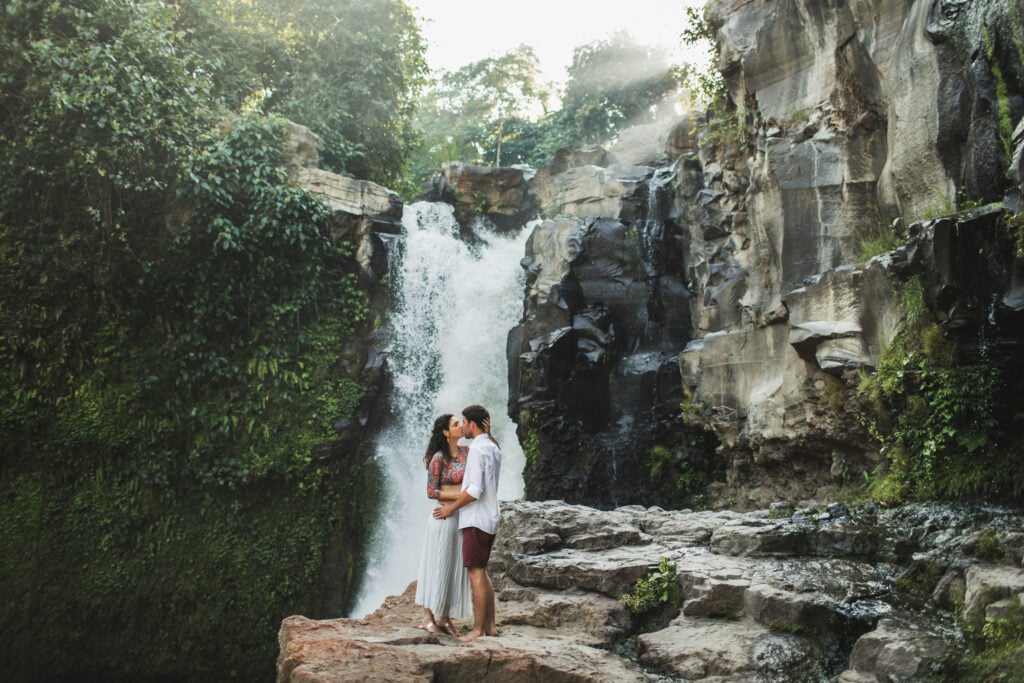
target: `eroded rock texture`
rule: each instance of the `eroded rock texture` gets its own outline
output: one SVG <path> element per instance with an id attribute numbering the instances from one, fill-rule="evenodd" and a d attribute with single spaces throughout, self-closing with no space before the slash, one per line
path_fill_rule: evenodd
<path id="1" fill-rule="evenodd" d="M 679 476 L 701 477 L 712 465 L 706 437 L 701 430 L 688 431 L 678 418 L 682 394 L 676 356 L 690 338 L 692 326 L 683 259 L 685 238 L 679 224 L 667 217 L 672 172 L 657 174 L 650 167 L 575 166 L 567 153 L 541 172 L 530 191 L 576 215 L 563 214 L 546 220 L 532 231 L 522 264 L 528 276 L 523 321 L 509 336 L 510 406 L 528 462 L 524 477 L 528 497 L 588 501 L 604 507 L 642 500 L 670 505 L 680 503 L 676 481 Z M 587 193 L 578 191 L 584 178 L 595 183 Z M 660 468 L 652 474 L 652 461 Z M 582 200 L 589 193 L 595 201 Z"/>
<path id="2" fill-rule="evenodd" d="M 412 604 L 413 588 L 388 600 L 368 618 L 316 621 L 290 616 L 281 626 L 278 681 L 402 680 L 487 681 L 612 681 L 823 682 L 926 681 L 941 673 L 963 650 L 963 636 L 954 624 L 954 616 L 972 619 L 1019 609 L 1024 577 L 1020 564 L 1022 529 L 1019 516 L 1008 510 L 916 505 L 892 511 L 832 505 L 820 510 L 779 507 L 753 512 L 689 512 L 631 506 L 609 511 L 551 501 L 503 503 L 503 518 L 492 559 L 499 635 L 464 646 L 450 636 L 429 634 L 416 628 L 424 614 Z M 637 616 L 617 600 L 664 558 L 674 561 L 679 602 Z M 983 529 L 1012 551 L 1002 564 L 979 561 L 971 556 Z"/>
<path id="3" fill-rule="evenodd" d="M 531 457 L 526 476 L 528 496 L 608 505 L 637 502 L 678 505 L 713 477 L 712 497 L 718 504 L 754 508 L 778 499 L 825 500 L 880 463 L 856 397 L 860 371 L 871 371 L 901 324 L 895 289 L 910 276 L 924 276 L 928 303 L 969 354 L 982 350 L 1011 373 L 1021 331 L 1020 267 L 1006 219 L 1018 210 L 1024 130 L 1024 0 L 857 0 L 845 4 L 801 0 L 726 0 L 708 6 L 734 114 L 711 121 L 687 114 L 674 124 L 626 131 L 613 149 L 562 150 L 532 181 L 530 193 L 547 220 L 536 230 L 524 262 L 529 278 L 523 323 L 510 338 L 512 412 Z M 864 263 L 864 243 L 890 230 L 911 238 L 908 247 Z M 681 397 L 667 382 L 671 362 L 678 361 L 683 388 Z M 964 199 L 985 207 L 958 213 Z"/>
<path id="4" fill-rule="evenodd" d="M 421 200 L 451 203 L 455 208 L 455 215 L 467 237 L 471 237 L 473 222 L 481 217 L 486 219 L 499 230 L 517 229 L 536 214 L 536 210 L 527 193 L 534 171 L 528 167 L 492 167 L 456 162 L 444 162 L 441 173 L 432 179 L 422 196 Z"/>
<path id="5" fill-rule="evenodd" d="M 852 2 L 835 4 L 791 0 L 715 3 L 709 16 L 718 29 L 721 68 L 743 124 L 731 139 L 707 136 L 691 166 L 703 175 L 680 182 L 680 215 L 690 216 L 689 276 L 694 305 L 695 339 L 679 357 L 690 396 L 705 409 L 705 421 L 720 438 L 728 475 L 719 492 L 740 504 L 764 504 L 774 496 L 823 498 L 843 484 L 844 473 L 873 469 L 878 457 L 857 416 L 854 372 L 875 367 L 881 350 L 900 325 L 892 289 L 909 275 L 922 274 L 929 283 L 929 304 L 967 341 L 979 336 L 990 312 L 1003 323 L 1004 340 L 1016 335 L 1016 261 L 1010 252 L 1012 235 L 996 233 L 1016 204 L 1020 179 L 1012 174 L 1012 126 L 1024 112 L 1024 69 L 1013 38 L 1021 33 L 1024 2 L 942 0 Z M 863 242 L 891 226 L 912 225 L 912 249 L 856 266 Z M 997 201 L 989 210 L 933 221 L 930 216 L 954 213 L 958 200 Z M 695 183 L 703 212 L 695 216 L 685 202 Z M 958 285 L 938 282 L 951 276 Z"/>

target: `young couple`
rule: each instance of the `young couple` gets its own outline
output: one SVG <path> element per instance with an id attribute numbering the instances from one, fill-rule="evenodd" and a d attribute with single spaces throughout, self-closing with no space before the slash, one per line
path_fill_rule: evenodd
<path id="1" fill-rule="evenodd" d="M 463 410 L 461 418 L 450 414 L 443 414 L 435 420 L 424 460 L 428 469 L 427 496 L 440 501 L 428 521 L 421 560 L 415 602 L 424 607 L 427 621 L 420 627 L 432 632 L 444 632 L 461 637 L 450 617 L 461 617 L 467 614 L 471 591 L 474 626 L 461 640 L 468 643 L 483 635 L 496 636 L 494 589 L 486 569 L 499 521 L 499 507 L 497 492 L 502 456 L 497 443 L 490 434 L 490 418 L 486 409 L 478 405 L 471 405 Z M 467 448 L 457 443 L 464 437 L 471 440 Z"/>

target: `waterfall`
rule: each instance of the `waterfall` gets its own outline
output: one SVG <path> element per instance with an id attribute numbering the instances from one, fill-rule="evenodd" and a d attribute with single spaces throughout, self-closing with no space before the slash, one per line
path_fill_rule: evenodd
<path id="1" fill-rule="evenodd" d="M 668 185 L 674 177 L 674 167 L 663 167 L 653 172 L 647 183 L 646 209 L 643 220 L 637 222 L 640 237 L 641 255 L 645 274 L 649 277 L 656 277 L 663 271 L 665 228 L 665 216 L 668 210 Z"/>
<path id="2" fill-rule="evenodd" d="M 476 402 L 487 408 L 492 418 L 492 431 L 504 454 L 499 499 L 510 500 L 522 497 L 524 457 L 511 422 L 506 415 L 508 396 L 506 337 L 521 317 L 524 275 L 520 264 L 529 230 L 510 236 L 497 235 L 482 228 L 476 231 L 482 242 L 471 246 L 463 241 L 450 204 L 419 202 L 406 207 L 403 217 L 404 235 L 390 268 L 393 307 L 389 322 L 387 355 L 394 388 L 389 400 L 391 419 L 376 440 L 374 456 L 385 474 L 384 491 L 379 520 L 367 553 L 367 569 L 351 616 L 360 617 L 377 609 L 388 595 L 400 594 L 416 577 L 427 516 L 436 503 L 426 498 L 426 472 L 423 459 L 434 417 L 445 412 L 459 413 L 463 407 Z"/>

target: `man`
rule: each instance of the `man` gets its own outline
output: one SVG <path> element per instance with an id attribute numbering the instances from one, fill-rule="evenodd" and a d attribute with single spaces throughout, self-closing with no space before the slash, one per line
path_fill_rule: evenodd
<path id="1" fill-rule="evenodd" d="M 460 639 L 468 643 L 483 635 L 496 636 L 494 588 L 486 569 L 500 518 L 497 494 L 502 458 L 502 454 L 487 432 L 490 420 L 488 411 L 480 405 L 472 405 L 462 410 L 464 435 L 471 439 L 461 491 L 458 498 L 434 510 L 434 517 L 443 519 L 459 511 L 459 526 L 462 531 L 463 564 L 468 570 L 473 602 L 474 628 Z"/>

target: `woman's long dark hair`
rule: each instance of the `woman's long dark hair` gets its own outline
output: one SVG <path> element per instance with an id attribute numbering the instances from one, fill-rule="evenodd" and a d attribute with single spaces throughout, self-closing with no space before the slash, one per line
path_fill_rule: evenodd
<path id="1" fill-rule="evenodd" d="M 425 467 L 429 467 L 431 459 L 436 452 L 441 451 L 447 465 L 451 462 L 453 455 L 451 452 L 448 439 L 443 432 L 449 430 L 450 426 L 450 421 L 454 414 L 447 413 L 438 417 L 433 424 L 431 436 L 424 458 Z"/>

